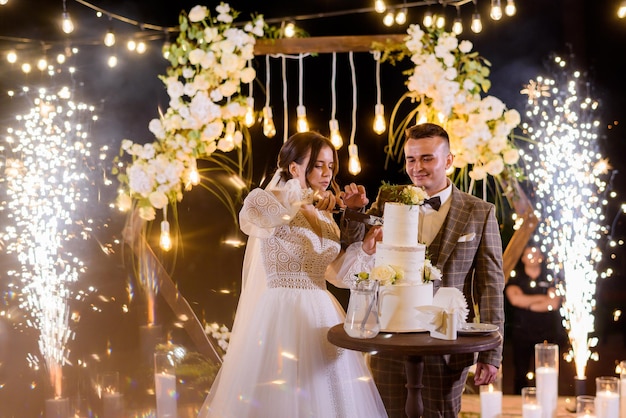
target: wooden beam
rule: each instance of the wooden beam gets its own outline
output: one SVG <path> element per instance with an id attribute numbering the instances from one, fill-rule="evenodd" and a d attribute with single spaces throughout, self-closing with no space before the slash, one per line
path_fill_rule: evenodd
<path id="1" fill-rule="evenodd" d="M 351 52 L 370 52 L 374 43 L 404 43 L 407 34 L 391 34 L 389 35 L 345 36 L 333 36 L 302 38 L 263 39 L 256 42 L 254 50 L 254 55 L 288 54 L 311 53 L 331 53 L 336 52 L 340 53 Z"/>

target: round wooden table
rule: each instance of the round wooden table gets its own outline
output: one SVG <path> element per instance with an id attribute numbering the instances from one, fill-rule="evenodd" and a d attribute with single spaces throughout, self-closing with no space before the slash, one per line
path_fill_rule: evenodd
<path id="1" fill-rule="evenodd" d="M 485 351 L 498 347 L 502 342 L 501 333 L 495 332 L 466 335 L 459 335 L 456 340 L 443 340 L 430 337 L 429 333 L 389 333 L 381 332 L 376 337 L 369 339 L 359 339 L 348 336 L 341 323 L 330 329 L 327 335 L 328 341 L 339 347 L 364 352 L 374 352 L 401 356 L 405 358 L 405 363 L 407 379 L 407 401 L 405 411 L 410 418 L 418 418 L 422 416 L 423 406 L 421 395 L 423 367 L 423 355 L 439 355 L 469 353 Z"/>

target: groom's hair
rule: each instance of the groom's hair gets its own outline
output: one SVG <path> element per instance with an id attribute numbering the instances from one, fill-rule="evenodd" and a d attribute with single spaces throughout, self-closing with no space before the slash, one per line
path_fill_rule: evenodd
<path id="1" fill-rule="evenodd" d="M 436 124 L 430 123 L 424 123 L 415 125 L 405 130 L 406 139 L 417 139 L 435 137 L 442 137 L 449 145 L 449 138 L 448 134 L 445 129 L 440 126 Z"/>

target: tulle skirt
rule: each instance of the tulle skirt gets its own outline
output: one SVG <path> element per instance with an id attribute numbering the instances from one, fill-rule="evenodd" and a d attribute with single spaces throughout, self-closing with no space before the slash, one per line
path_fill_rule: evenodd
<path id="1" fill-rule="evenodd" d="M 239 418 L 252 417 L 281 418 L 294 418 L 313 417 L 324 418 L 339 417 L 344 418 L 383 417 L 387 415 L 362 353 L 338 348 L 327 341 L 328 328 L 344 321 L 344 311 L 331 293 L 326 290 L 275 288 L 264 291 L 252 316 L 248 315 L 246 323 L 236 320 L 227 354 L 221 369 L 200 412 L 199 417 Z"/>

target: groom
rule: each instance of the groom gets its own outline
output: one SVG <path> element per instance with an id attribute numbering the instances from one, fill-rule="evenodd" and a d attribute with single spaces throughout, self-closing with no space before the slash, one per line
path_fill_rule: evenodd
<path id="1" fill-rule="evenodd" d="M 405 156 L 405 169 L 413 184 L 424 188 L 430 197 L 439 198 L 439 203 L 420 206 L 420 222 L 418 241 L 426 244 L 432 263 L 440 269 L 443 275 L 442 281 L 434 286 L 455 287 L 462 291 L 470 307 L 477 304 L 481 322 L 498 325 L 503 333 L 503 293 L 504 279 L 502 267 L 502 243 L 494 206 L 476 197 L 461 191 L 447 178 L 446 171 L 452 166 L 453 156 L 450 151 L 449 137 L 446 131 L 438 125 L 426 123 L 407 128 L 404 150 Z M 476 355 L 472 353 L 441 356 L 425 356 L 422 397 L 424 405 L 424 417 L 458 417 L 461 406 L 461 397 L 470 366 L 476 362 Z M 375 355 L 370 359 L 374 378 L 390 417 L 405 417 L 406 389 L 406 378 L 403 360 L 393 356 Z M 502 345 L 495 349 L 478 354 L 474 379 L 475 385 L 484 385 L 494 381 L 501 363 Z M 342 240 L 347 244 L 362 240 L 365 232 L 365 224 L 344 220 L 342 224 Z M 344 202 L 353 209 L 368 204 L 363 188 L 352 184 L 345 188 Z M 367 211 L 369 215 L 382 216 L 385 197 L 380 195 Z M 471 308 L 468 322 L 472 322 L 474 314 Z"/>

